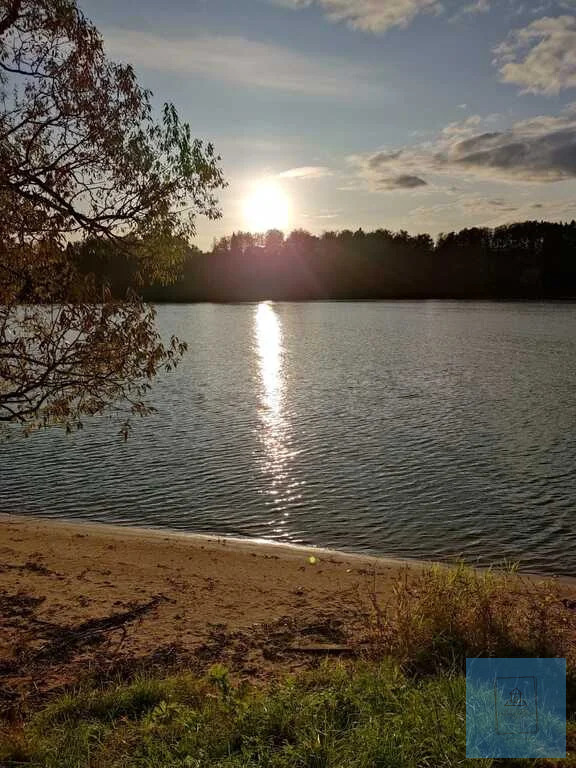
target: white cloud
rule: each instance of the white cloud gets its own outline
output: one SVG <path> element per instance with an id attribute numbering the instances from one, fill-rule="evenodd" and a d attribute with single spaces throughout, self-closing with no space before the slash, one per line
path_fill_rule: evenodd
<path id="1" fill-rule="evenodd" d="M 317 97 L 341 100 L 353 100 L 357 98 L 374 98 L 382 90 L 375 83 L 367 69 L 336 57 L 312 57 L 285 47 L 249 40 L 241 37 L 200 35 L 176 39 L 134 30 L 109 29 L 104 31 L 106 48 L 114 59 L 152 70 L 203 77 L 249 87 L 255 87 L 296 93 Z"/>
<path id="2" fill-rule="evenodd" d="M 463 13 L 485 13 L 491 10 L 491 0 L 476 0 L 463 8 Z"/>
<path id="3" fill-rule="evenodd" d="M 438 0 L 272 0 L 277 4 L 297 9 L 310 6 L 315 3 L 323 8 L 331 21 L 339 22 L 343 21 L 353 28 L 374 33 L 383 33 L 393 27 L 404 27 L 411 23 L 416 16 L 422 13 L 438 13 L 442 11 L 442 3 Z"/>
<path id="4" fill-rule="evenodd" d="M 318 179 L 333 175 L 331 169 L 321 166 L 301 166 L 303 167 L 298 167 L 287 170 L 278 174 L 278 178 L 293 179 Z"/>
<path id="5" fill-rule="evenodd" d="M 402 177 L 415 177 L 427 182 L 431 175 L 436 179 L 449 175 L 452 181 L 455 177 L 511 182 L 554 182 L 576 178 L 576 106 L 571 106 L 562 116 L 540 116 L 516 122 L 507 130 L 493 130 L 496 115 L 485 119 L 473 115 L 464 121 L 447 125 L 434 142 L 392 150 L 385 150 L 369 154 L 352 156 L 349 160 L 359 175 L 373 190 L 391 189 L 390 179 Z"/>
<path id="6" fill-rule="evenodd" d="M 460 5 L 457 10 L 450 19 L 450 21 L 455 22 L 460 20 L 467 16 L 471 16 L 476 14 L 487 13 L 492 9 L 492 4 L 491 0 L 475 0 L 465 5 Z"/>
<path id="7" fill-rule="evenodd" d="M 493 63 L 498 67 L 502 81 L 522 86 L 524 92 L 555 94 L 564 89 L 576 87 L 576 16 L 565 15 L 554 18 L 548 17 L 541 18 L 521 29 L 513 31 L 505 41 L 495 49 L 496 57 Z"/>

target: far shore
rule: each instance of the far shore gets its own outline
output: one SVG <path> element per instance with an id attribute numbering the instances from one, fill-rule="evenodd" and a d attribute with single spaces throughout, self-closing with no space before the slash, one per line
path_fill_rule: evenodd
<path id="1" fill-rule="evenodd" d="M 298 643 L 339 639 L 345 623 L 351 628 L 372 596 L 385 606 L 398 579 L 419 573 L 430 563 L 377 557 L 266 542 L 41 518 L 0 514 L 0 684 L 14 696 L 39 686 L 50 689 L 73 680 L 79 671 L 121 659 L 155 659 L 165 654 L 208 662 L 222 660 L 243 675 L 259 678 L 273 672 L 279 665 L 291 671 L 303 665 Z M 576 596 L 576 579 L 559 578 L 562 592 L 572 599 Z M 544 579 L 543 575 L 525 574 L 530 579 Z M 279 653 L 280 645 L 291 653 Z"/>

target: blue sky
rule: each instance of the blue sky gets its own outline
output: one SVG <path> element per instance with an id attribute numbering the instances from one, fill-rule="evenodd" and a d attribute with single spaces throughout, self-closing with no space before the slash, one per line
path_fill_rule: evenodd
<path id="1" fill-rule="evenodd" d="M 224 216 L 219 222 L 198 221 L 198 245 L 207 248 L 216 237 L 249 227 L 244 214 L 245 203 L 261 180 L 271 180 L 290 203 L 289 226 L 320 232 L 327 229 L 382 227 L 436 233 L 465 226 L 494 225 L 527 218 L 569 220 L 576 217 L 576 0 L 248 0 L 79 0 L 82 8 L 101 30 L 112 58 L 133 63 L 143 85 L 153 89 L 155 102 L 173 101 L 196 135 L 214 141 L 230 185 L 220 197 Z"/>

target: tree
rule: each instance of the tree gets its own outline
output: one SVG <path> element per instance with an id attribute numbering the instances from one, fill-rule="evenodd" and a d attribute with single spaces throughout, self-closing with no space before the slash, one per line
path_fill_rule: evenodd
<path id="1" fill-rule="evenodd" d="M 266 232 L 264 240 L 264 246 L 270 254 L 275 254 L 280 251 L 284 243 L 284 233 L 277 229 L 271 229 Z"/>
<path id="2" fill-rule="evenodd" d="M 138 265 L 139 282 L 169 282 L 177 273 L 198 214 L 213 218 L 220 216 L 215 195 L 225 184 L 213 146 L 192 138 L 189 125 L 181 122 L 174 106 L 165 104 L 161 122 L 154 118 L 150 92 L 139 86 L 131 67 L 108 61 L 100 34 L 71 0 L 0 0 L 0 421 L 17 421 L 29 426 L 54 422 L 79 426 L 83 415 L 98 413 L 117 400 L 128 402 L 134 412 L 145 412 L 142 397 L 156 371 L 176 363 L 184 348 L 175 338 L 163 344 L 154 325 L 154 312 L 131 293 L 121 302 L 76 273 L 70 255 L 70 242 L 84 237 L 113 243 L 116 249 Z"/>

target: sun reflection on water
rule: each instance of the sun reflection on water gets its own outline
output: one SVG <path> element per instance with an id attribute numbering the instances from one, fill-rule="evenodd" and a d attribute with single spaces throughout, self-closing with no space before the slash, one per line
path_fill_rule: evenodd
<path id="1" fill-rule="evenodd" d="M 298 498 L 298 483 L 294 480 L 290 471 L 290 460 L 295 454 L 291 446 L 290 426 L 286 410 L 286 383 L 282 324 L 277 312 L 269 302 L 262 302 L 256 307 L 254 319 L 255 336 L 261 386 L 261 395 L 259 412 L 261 425 L 259 433 L 264 449 L 263 469 L 270 479 L 266 492 L 271 498 L 271 507 L 274 511 L 273 517 L 269 522 L 273 537 L 292 538 L 288 529 L 289 518 L 288 503 Z"/>
<path id="2" fill-rule="evenodd" d="M 256 331 L 257 345 L 260 362 L 260 375 L 264 391 L 263 402 L 266 408 L 269 422 L 278 421 L 282 416 L 283 378 L 283 363 L 282 330 L 280 320 L 272 306 L 267 302 L 258 304 L 256 311 Z"/>

